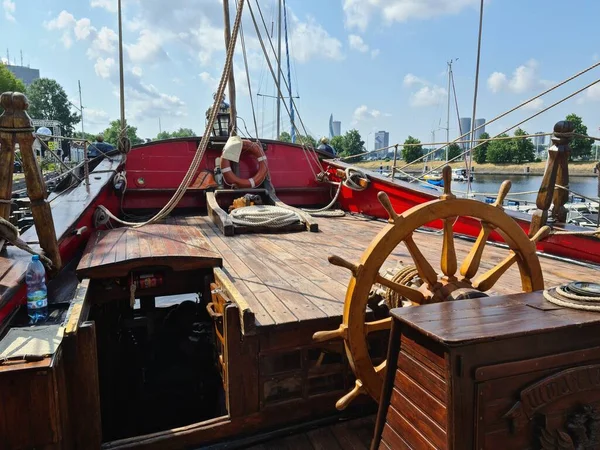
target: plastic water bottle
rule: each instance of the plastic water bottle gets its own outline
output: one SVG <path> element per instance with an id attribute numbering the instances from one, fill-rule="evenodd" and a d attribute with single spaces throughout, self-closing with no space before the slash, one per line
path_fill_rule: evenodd
<path id="1" fill-rule="evenodd" d="M 45 320 L 48 315 L 48 308 L 47 289 L 45 281 L 45 269 L 39 258 L 39 255 L 33 255 L 31 261 L 28 266 L 26 274 L 27 298 L 27 309 L 31 325 Z"/>

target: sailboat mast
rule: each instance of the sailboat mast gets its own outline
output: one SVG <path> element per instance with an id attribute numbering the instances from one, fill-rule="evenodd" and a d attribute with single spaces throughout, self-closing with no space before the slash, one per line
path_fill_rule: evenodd
<path id="1" fill-rule="evenodd" d="M 125 110 L 124 87 L 124 76 L 123 53 L 123 46 L 122 23 L 122 13 L 121 0 L 118 0 L 118 21 L 119 43 L 119 53 L 120 91 L 120 112 L 121 130 L 125 129 L 126 125 L 125 118 Z"/>
<path id="2" fill-rule="evenodd" d="M 81 123 L 82 139 L 85 139 L 84 124 L 83 109 L 82 100 L 82 96 L 81 85 L 80 80 L 78 80 L 79 98 L 79 102 L 81 118 Z"/>
<path id="3" fill-rule="evenodd" d="M 287 1 L 283 0 L 284 16 L 285 38 L 286 53 L 287 65 L 287 72 L 289 95 L 289 104 L 291 125 L 291 129 L 290 133 L 291 137 L 291 142 L 294 143 L 296 142 L 295 124 L 295 117 L 293 101 L 291 79 L 290 60 L 288 40 L 287 17 L 287 13 L 286 2 Z"/>
<path id="4" fill-rule="evenodd" d="M 236 100 L 235 81 L 234 77 L 233 66 L 231 66 L 228 76 L 228 86 L 230 105 L 230 135 L 237 135 L 237 113 Z M 231 34 L 231 30 L 229 8 L 229 0 L 223 0 L 224 16 L 224 33 L 226 52 L 228 51 Z"/>
<path id="5" fill-rule="evenodd" d="M 282 0 L 278 0 L 278 44 L 277 67 L 277 83 L 278 93 L 280 92 L 281 80 L 281 42 L 282 8 Z M 279 139 L 280 135 L 280 131 L 281 107 L 281 96 L 277 95 L 276 123 L 277 123 L 276 129 L 277 133 L 276 139 Z"/>
<path id="6" fill-rule="evenodd" d="M 469 158 L 467 170 L 467 195 L 469 194 L 470 186 L 470 175 L 472 163 L 472 150 L 474 141 L 474 137 L 476 114 L 477 100 L 480 65 L 481 46 L 482 36 L 483 11 L 484 5 L 484 0 L 481 0 L 480 6 L 479 27 L 478 38 L 477 53 L 476 66 L 475 81 L 473 103 L 470 137 L 470 144 L 468 156 Z"/>
<path id="7" fill-rule="evenodd" d="M 448 67 L 448 76 L 447 99 L 447 110 L 446 133 L 446 141 L 445 158 L 447 163 L 449 157 L 449 133 L 450 113 L 451 93 L 450 88 L 451 90 L 451 73 L 452 59 L 447 63 Z M 436 141 L 431 141 L 434 142 Z"/>

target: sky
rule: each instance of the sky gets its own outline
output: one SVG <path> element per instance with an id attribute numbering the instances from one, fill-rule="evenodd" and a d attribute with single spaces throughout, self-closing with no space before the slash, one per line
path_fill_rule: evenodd
<path id="1" fill-rule="evenodd" d="M 371 150 L 376 130 L 389 131 L 391 144 L 404 141 L 409 134 L 426 142 L 446 140 L 447 62 L 452 59 L 458 107 L 461 117 L 472 115 L 480 0 L 287 0 L 288 29 L 292 90 L 299 117 L 298 127 L 317 138 L 328 134 L 329 114 L 341 121 L 342 133 L 356 127 Z M 123 0 L 126 118 L 142 138 L 154 138 L 159 131 L 159 119 L 163 132 L 189 126 L 200 136 L 204 131 L 206 110 L 210 105 L 225 63 L 222 0 Z M 487 0 L 484 9 L 477 115 L 489 120 L 599 60 L 600 56 L 599 2 L 581 2 L 571 7 L 557 0 Z M 24 64 L 40 70 L 41 76 L 55 79 L 63 86 L 72 102 L 78 104 L 78 80 L 82 86 L 85 131 L 97 133 L 119 116 L 117 0 L 0 0 L 0 57 L 6 61 L 6 48 L 17 65 L 22 51 Z M 249 93 L 241 46 L 238 41 L 234 63 L 240 133 L 256 135 L 250 99 L 254 100 L 255 114 L 259 137 L 272 138 L 276 135 L 275 100 L 268 98 L 277 92 L 246 5 L 242 21 L 253 97 Z M 521 126 L 528 132 L 551 131 L 554 123 L 573 112 L 582 116 L 591 136 L 600 134 L 600 83 Z M 487 127 L 495 135 L 600 77 L 600 67 Z M 269 32 L 264 30 L 255 1 L 251 0 L 266 47 L 270 49 L 269 35 L 277 15 L 277 0 L 258 0 Z M 449 131 L 451 140 L 458 136 L 457 112 L 452 104 Z M 289 131 L 290 119 L 282 106 L 282 131 Z M 231 18 L 235 17 L 235 0 L 231 0 Z M 283 43 L 284 71 L 286 51 Z"/>

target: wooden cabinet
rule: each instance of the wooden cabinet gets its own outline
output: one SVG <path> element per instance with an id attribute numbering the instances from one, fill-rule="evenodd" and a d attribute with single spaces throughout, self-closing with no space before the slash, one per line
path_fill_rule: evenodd
<path id="1" fill-rule="evenodd" d="M 600 448 L 600 314 L 562 308 L 546 302 L 539 293 L 469 300 L 393 310 L 393 325 L 386 378 L 372 448 L 388 449 L 577 449 Z"/>

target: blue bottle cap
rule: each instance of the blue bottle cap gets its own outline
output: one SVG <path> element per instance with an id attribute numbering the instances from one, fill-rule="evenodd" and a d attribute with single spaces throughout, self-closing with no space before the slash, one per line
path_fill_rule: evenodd
<path id="1" fill-rule="evenodd" d="M 32 255 L 32 261 L 39 261 L 40 257 L 39 259 L 39 255 L 35 254 L 37 255 Z"/>

